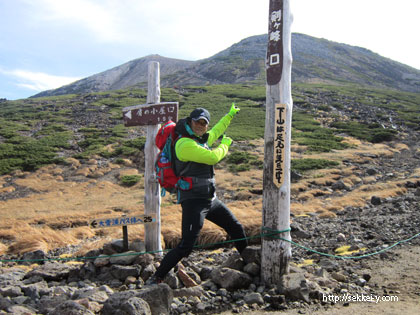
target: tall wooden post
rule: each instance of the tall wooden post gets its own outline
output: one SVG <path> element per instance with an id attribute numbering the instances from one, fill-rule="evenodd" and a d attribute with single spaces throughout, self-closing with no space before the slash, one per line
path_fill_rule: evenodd
<path id="1" fill-rule="evenodd" d="M 290 0 L 270 0 L 269 17 L 269 28 L 266 67 L 267 74 L 266 97 L 265 155 L 264 160 L 263 195 L 263 232 L 282 231 L 289 230 L 290 226 L 290 159 L 291 125 L 293 103 L 291 93 L 291 66 L 292 62 L 291 45 L 291 32 L 292 16 L 290 10 Z M 264 237 L 262 241 L 262 259 L 261 278 L 265 284 L 280 284 L 281 276 L 289 272 L 289 262 L 291 258 L 291 243 L 275 237 L 291 240 L 290 232 L 286 231 L 273 237 Z"/>
<path id="2" fill-rule="evenodd" d="M 148 215 L 156 215 L 156 224 L 151 224 L 145 225 L 145 243 L 147 251 L 159 251 L 162 249 L 160 233 L 161 233 L 160 207 L 161 203 L 160 192 L 160 187 L 156 178 L 155 169 L 155 160 L 158 150 L 155 144 L 155 137 L 159 128 L 159 124 L 147 125 L 147 137 L 144 151 L 145 153 L 145 194 L 144 198 L 145 214 Z M 160 102 L 160 97 L 161 93 L 160 88 L 160 77 L 159 62 L 150 62 L 148 66 L 148 85 L 147 104 L 156 104 Z"/>

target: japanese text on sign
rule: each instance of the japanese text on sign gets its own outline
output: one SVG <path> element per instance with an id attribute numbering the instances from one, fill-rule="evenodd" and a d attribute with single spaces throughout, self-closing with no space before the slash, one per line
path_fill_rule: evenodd
<path id="1" fill-rule="evenodd" d="M 101 228 L 108 227 L 123 226 L 135 224 L 145 224 L 157 222 L 154 216 L 150 215 L 136 215 L 138 216 L 124 217 L 101 219 L 97 219 L 92 221 L 90 225 L 94 228 Z"/>
<path id="2" fill-rule="evenodd" d="M 275 130 L 274 135 L 274 156 L 273 181 L 275 185 L 279 188 L 283 184 L 284 180 L 285 170 L 285 154 L 286 120 L 286 104 L 275 104 L 275 122 L 274 126 Z"/>
<path id="3" fill-rule="evenodd" d="M 269 17 L 269 22 L 268 43 L 266 60 L 267 78 L 267 84 L 272 85 L 277 84 L 281 79 L 283 64 L 283 40 L 282 36 L 283 32 L 283 0 L 270 0 Z"/>
<path id="4" fill-rule="evenodd" d="M 171 120 L 173 121 L 177 121 L 178 115 L 178 102 L 165 102 L 167 103 L 150 104 L 146 104 L 127 107 L 123 109 L 123 114 L 124 122 L 125 126 L 156 125 L 167 122 Z"/>

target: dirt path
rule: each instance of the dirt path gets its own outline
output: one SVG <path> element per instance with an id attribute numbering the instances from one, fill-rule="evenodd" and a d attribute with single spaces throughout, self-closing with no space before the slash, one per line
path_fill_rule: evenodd
<path id="1" fill-rule="evenodd" d="M 378 289 L 383 294 L 371 295 L 375 299 L 381 299 L 384 295 L 389 294 L 384 299 L 398 298 L 398 301 L 382 301 L 374 302 L 360 301 L 363 297 L 359 295 L 359 301 L 350 302 L 345 305 L 341 302 L 334 304 L 333 302 L 328 305 L 311 305 L 306 308 L 294 309 L 273 312 L 253 311 L 244 313 L 259 315 L 263 314 L 284 315 L 306 314 L 323 315 L 339 315 L 373 314 L 390 315 L 400 314 L 409 315 L 420 315 L 420 246 L 405 246 L 392 250 L 397 254 L 397 258 L 393 260 L 384 260 L 374 259 L 367 262 L 371 269 L 371 278 L 369 282 L 370 286 Z M 221 314 L 227 315 L 234 314 L 231 312 L 225 312 Z M 337 294 L 336 297 L 342 297 Z"/>

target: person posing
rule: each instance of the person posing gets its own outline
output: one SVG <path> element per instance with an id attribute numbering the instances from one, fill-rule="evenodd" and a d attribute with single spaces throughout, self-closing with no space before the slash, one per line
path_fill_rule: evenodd
<path id="1" fill-rule="evenodd" d="M 205 108 L 198 108 L 192 111 L 188 118 L 179 120 L 175 129 L 179 137 L 175 144 L 175 169 L 177 176 L 192 177 L 192 188 L 188 190 L 178 190 L 178 200 L 182 208 L 182 237 L 179 245 L 166 254 L 154 275 L 145 284 L 154 284 L 162 282 L 167 273 L 183 258 L 188 256 L 192 251 L 204 222 L 204 218 L 223 228 L 235 242 L 236 248 L 240 254 L 248 245 L 243 227 L 226 205 L 216 197 L 214 170 L 213 166 L 227 155 L 232 139 L 223 135 L 233 118 L 240 109 L 233 104 L 229 113 L 223 117 L 219 121 L 209 132 L 208 127 L 210 120 L 210 114 Z M 212 144 L 223 134 L 220 145 L 211 150 Z"/>

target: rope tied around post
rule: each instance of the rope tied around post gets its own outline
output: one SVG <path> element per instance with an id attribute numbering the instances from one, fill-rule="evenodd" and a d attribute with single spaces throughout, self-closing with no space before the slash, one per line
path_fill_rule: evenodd
<path id="1" fill-rule="evenodd" d="M 261 232 L 261 234 L 243 238 L 230 240 L 207 244 L 197 245 L 193 247 L 196 248 L 203 249 L 209 247 L 227 244 L 242 240 L 248 240 L 266 237 L 280 239 L 290 243 L 295 246 L 299 247 L 308 251 L 319 255 L 343 260 L 348 259 L 361 259 L 376 255 L 387 251 L 398 245 L 408 242 L 420 236 L 420 232 L 406 239 L 398 241 L 384 249 L 374 252 L 358 256 L 340 256 L 332 254 L 320 252 L 279 236 L 281 234 L 292 230 L 289 228 L 285 230 L 276 230 L 265 227 L 261 227 L 261 231 L 267 231 L 268 233 Z M 141 252 L 136 252 L 116 254 L 107 256 L 105 255 L 90 257 L 71 257 L 61 258 L 39 259 L 29 259 L 23 260 L 15 259 L 0 259 L 0 262 L 31 262 L 54 261 L 75 261 L 109 257 L 125 256 L 149 254 L 156 254 L 168 251 L 171 249 L 165 249 L 163 250 L 156 250 Z"/>

